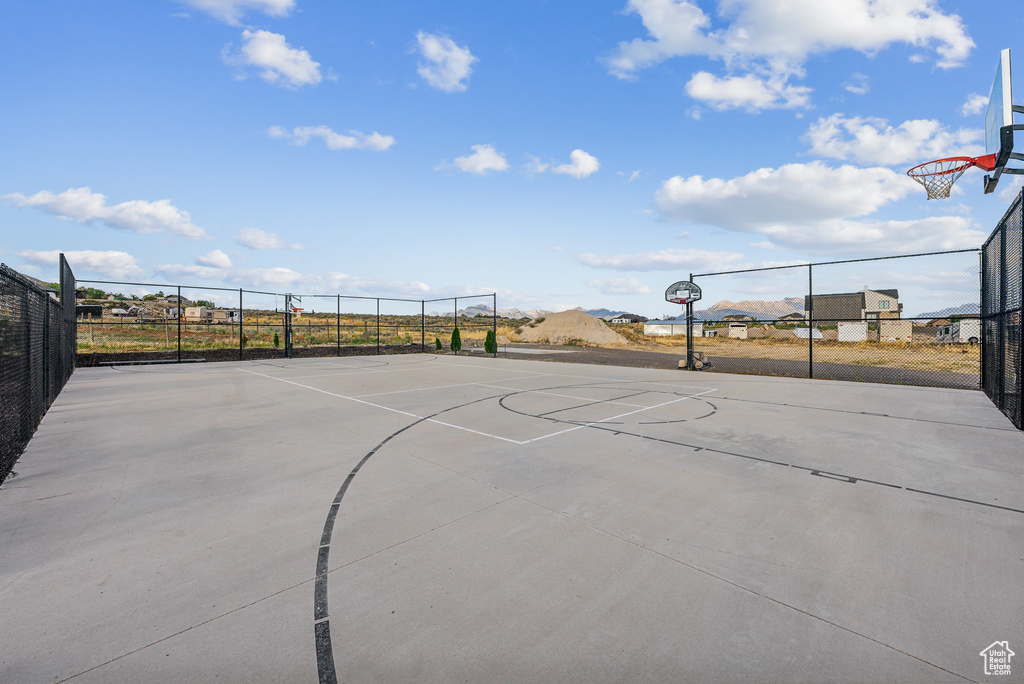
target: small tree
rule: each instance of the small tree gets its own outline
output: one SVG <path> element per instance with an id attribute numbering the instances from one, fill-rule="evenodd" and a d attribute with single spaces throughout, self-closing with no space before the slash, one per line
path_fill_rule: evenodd
<path id="1" fill-rule="evenodd" d="M 435 342 L 436 350 L 439 351 L 443 350 L 443 346 L 438 337 L 435 337 Z"/>
<path id="2" fill-rule="evenodd" d="M 273 344 L 275 348 L 280 346 L 280 342 L 279 333 L 275 332 L 273 338 Z"/>
<path id="3" fill-rule="evenodd" d="M 485 343 L 485 352 L 491 354 L 497 354 L 497 344 L 493 330 L 488 330 L 486 334 Z"/>
<path id="4" fill-rule="evenodd" d="M 460 333 L 457 327 L 453 329 L 451 339 L 450 348 L 453 352 L 458 353 L 461 349 L 461 338 Z"/>

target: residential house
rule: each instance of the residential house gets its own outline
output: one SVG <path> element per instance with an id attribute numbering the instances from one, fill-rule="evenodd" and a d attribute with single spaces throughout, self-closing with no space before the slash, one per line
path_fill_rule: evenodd
<path id="1" fill-rule="evenodd" d="M 685 316 L 673 319 L 650 321 L 644 322 L 644 336 L 685 336 L 687 333 L 687 326 Z M 703 336 L 703 322 L 697 321 L 693 321 L 693 336 L 698 337 Z"/>
<path id="2" fill-rule="evenodd" d="M 883 319 L 897 319 L 901 318 L 902 306 L 898 300 L 898 289 L 876 290 L 866 289 L 860 292 L 813 295 L 813 312 L 811 297 L 805 296 L 805 318 L 820 322 L 839 321 L 875 321 Z"/>
<path id="3" fill-rule="evenodd" d="M 611 323 L 620 324 L 632 324 L 644 322 L 646 319 L 634 314 L 622 314 L 610 320 Z"/>

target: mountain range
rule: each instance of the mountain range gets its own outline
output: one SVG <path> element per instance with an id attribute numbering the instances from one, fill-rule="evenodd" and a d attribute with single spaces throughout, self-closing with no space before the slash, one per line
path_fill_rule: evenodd
<path id="1" fill-rule="evenodd" d="M 746 300 L 735 302 L 724 300 L 704 309 L 694 312 L 694 320 L 719 320 L 725 316 L 734 315 L 747 315 L 757 319 L 776 319 L 789 313 L 803 313 L 804 302 L 803 297 L 792 297 L 777 301 Z"/>
<path id="2" fill-rule="evenodd" d="M 551 311 L 539 309 L 529 310 L 521 310 L 517 308 L 506 308 L 498 307 L 498 316 L 513 319 L 533 319 L 551 314 Z M 459 309 L 459 315 L 473 317 L 478 315 L 489 316 L 493 315 L 493 309 L 489 306 L 481 304 Z M 603 308 L 586 310 L 580 307 L 573 309 L 607 320 L 628 312 L 616 311 Z M 453 315 L 451 311 L 441 312 L 435 311 L 427 315 L 444 317 Z"/>

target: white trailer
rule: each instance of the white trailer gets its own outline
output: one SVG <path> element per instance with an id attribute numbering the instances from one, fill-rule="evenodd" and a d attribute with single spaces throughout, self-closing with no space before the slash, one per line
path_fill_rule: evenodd
<path id="1" fill-rule="evenodd" d="M 979 344 L 981 336 L 981 321 L 978 319 L 965 319 L 960 321 L 940 326 L 936 334 L 936 342 L 944 344 Z"/>

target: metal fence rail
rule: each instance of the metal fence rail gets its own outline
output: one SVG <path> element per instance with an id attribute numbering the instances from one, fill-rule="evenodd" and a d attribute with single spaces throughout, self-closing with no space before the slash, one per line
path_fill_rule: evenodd
<path id="1" fill-rule="evenodd" d="M 982 388 L 999 409 L 1010 419 L 1017 428 L 1024 429 L 1024 396 L 1022 392 L 1024 357 L 1022 342 L 1022 306 L 1024 283 L 1024 249 L 1021 244 L 1024 231 L 1024 191 L 1022 189 L 982 248 L 982 311 L 983 351 L 981 368 Z"/>
<path id="2" fill-rule="evenodd" d="M 981 327 L 980 322 L 978 249 L 968 249 L 929 253 L 792 265 L 690 275 L 715 302 L 724 290 L 762 301 L 743 301 L 735 311 L 721 307 L 695 311 L 690 331 L 695 359 L 709 361 L 711 370 L 752 374 L 974 389 L 980 386 Z M 742 314 L 761 305 L 764 310 L 754 315 Z"/>
<path id="3" fill-rule="evenodd" d="M 60 288 L 57 294 L 0 263 L 0 483 L 7 477 L 49 407 L 60 392 L 75 368 L 76 333 L 75 318 L 75 278 L 62 253 L 60 257 Z"/>
<path id="4" fill-rule="evenodd" d="M 458 326 L 465 348 L 482 347 L 489 331 L 496 336 L 496 294 L 489 294 L 428 300 L 325 294 L 300 294 L 186 285 L 85 280 L 81 284 L 134 288 L 161 292 L 160 307 L 131 296 L 121 296 L 113 302 L 85 298 L 79 318 L 78 364 L 82 366 L 115 363 L 177 362 L 408 353 L 435 350 L 439 341 L 442 349 L 449 350 L 453 330 Z M 202 315 L 190 307 L 201 302 L 216 304 Z M 470 314 L 465 307 L 481 303 L 485 305 Z M 125 313 L 113 316 L 115 306 Z M 100 316 L 87 311 L 101 309 Z"/>

